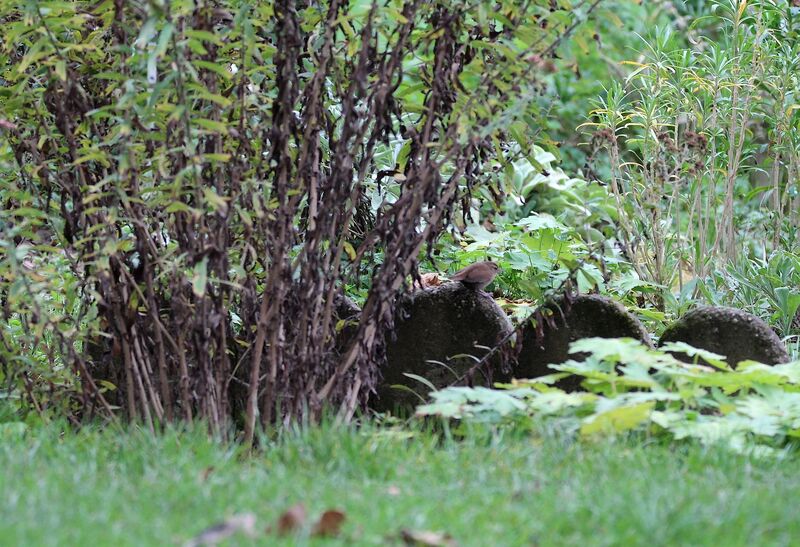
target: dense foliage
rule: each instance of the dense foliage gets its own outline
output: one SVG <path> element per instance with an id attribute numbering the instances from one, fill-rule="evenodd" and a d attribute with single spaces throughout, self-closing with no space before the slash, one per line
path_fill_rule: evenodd
<path id="1" fill-rule="evenodd" d="M 482 247 L 501 256 L 511 273 L 501 279 L 531 297 L 565 274 L 565 266 L 578 255 L 593 256 L 592 242 L 601 242 L 602 257 L 577 269 L 583 290 L 593 287 L 627 300 L 657 335 L 667 321 L 700 301 L 740 307 L 763 317 L 781 334 L 795 358 L 800 327 L 800 263 L 798 259 L 800 124 L 797 69 L 800 8 L 791 2 L 712 1 L 684 3 L 682 18 L 644 33 L 639 56 L 626 62 L 634 71 L 610 85 L 582 127 L 591 138 L 587 177 L 607 186 L 607 192 L 596 193 L 593 185 L 566 177 L 559 187 L 538 176 L 561 200 L 554 209 L 548 209 L 547 198 L 538 200 L 532 215 L 489 232 L 479 229 L 467 230 L 468 249 Z M 549 385 L 557 378 L 522 380 L 499 391 L 461 387 L 435 392 L 433 403 L 420 407 L 419 414 L 519 425 L 544 421 L 554 423 L 555 428 L 589 436 L 634 430 L 649 437 L 720 442 L 741 450 L 755 445 L 763 452 L 794 444 L 798 425 L 797 362 L 774 367 L 747 362 L 732 370 L 719 356 L 696 352 L 714 367 L 683 364 L 663 351 L 648 350 L 634 342 L 589 339 L 575 344 L 575 350 L 590 354 L 586 360 L 551 367 L 584 378 L 584 392 L 566 393 Z M 529 269 L 519 259 L 537 262 L 545 255 L 548 259 Z M 555 235 L 542 249 L 541 238 L 551 229 Z M 563 226 L 541 215 L 551 211 Z M 539 274 L 535 289 L 527 282 Z M 575 205 L 587 197 L 584 211 Z"/>
<path id="2" fill-rule="evenodd" d="M 798 249 L 797 230 L 800 225 L 800 188 L 797 183 L 800 164 L 800 124 L 798 64 L 800 57 L 800 9 L 789 2 L 752 2 L 731 0 L 711 2 L 709 15 L 695 19 L 684 34 L 669 27 L 657 28 L 645 37 L 640 58 L 629 62 L 637 69 L 622 82 L 616 82 L 598 102 L 586 127 L 591 127 L 594 146 L 607 161 L 607 180 L 619 212 L 619 238 L 637 274 L 643 279 L 682 290 L 684 285 L 702 279 L 740 258 L 767 257 L 773 252 Z"/>
<path id="3" fill-rule="evenodd" d="M 502 164 L 531 150 L 531 138 L 542 135 L 539 70 L 600 2 L 573 4 L 548 2 L 277 2 L 147 2 L 2 2 L 2 88 L 2 265 L 4 390 L 41 410 L 112 413 L 114 405 L 149 424 L 179 418 L 202 417 L 219 431 L 236 413 L 243 413 L 248 440 L 258 424 L 316 414 L 323 403 L 335 405 L 349 417 L 373 386 L 384 334 L 392 323 L 392 302 L 415 269 L 420 254 L 458 214 L 468 218 L 471 194 L 493 181 L 483 173 L 490 160 Z M 344 285 L 367 269 L 370 283 L 356 335 L 337 353 L 337 301 Z M 65 390 L 77 376 L 82 381 L 79 393 Z"/>
<path id="4" fill-rule="evenodd" d="M 797 468 L 800 410 L 800 0 L 0 0 L 0 469 L 0 544 L 212 544 L 218 542 L 368 544 L 650 544 L 792 544 L 798 525 L 792 501 L 800 490 Z M 502 268 L 488 289 L 516 328 L 502 331 L 494 348 L 480 346 L 455 328 L 439 329 L 486 352 L 483 358 L 461 353 L 470 370 L 460 375 L 443 361 L 427 361 L 452 372 L 449 388 L 405 371 L 428 395 L 410 419 L 375 411 L 368 401 L 378 384 L 396 319 L 408 320 L 399 297 L 487 257 Z M 641 340 L 588 338 L 571 343 L 572 357 L 541 378 L 514 378 L 488 389 L 495 354 L 504 366 L 574 311 L 582 299 L 628 308 Z M 736 306 L 768 322 L 752 321 L 784 361 L 783 340 L 793 361 L 774 365 L 730 359 L 677 342 L 654 349 L 647 339 L 675 329 L 676 319 L 700 303 Z"/>
<path id="5" fill-rule="evenodd" d="M 599 291 L 620 298 L 658 334 L 668 320 L 700 301 L 740 306 L 767 319 L 795 351 L 800 320 L 800 201 L 800 110 L 797 106 L 800 9 L 794 1 L 699 0 L 688 2 L 618 0 L 386 1 L 69 2 L 0 0 L 0 306 L 0 395 L 15 413 L 31 416 L 65 415 L 76 421 L 123 416 L 155 426 L 172 420 L 201 418 L 223 433 L 235 422 L 251 441 L 259 426 L 318 416 L 326 404 L 349 420 L 373 391 L 394 319 L 394 303 L 422 269 L 452 270 L 489 256 L 503 267 L 495 286 L 499 301 L 521 325 L 547 297 L 564 290 Z M 350 297 L 364 309 L 356 323 L 345 320 Z"/>
<path id="6" fill-rule="evenodd" d="M 650 349 L 631 339 L 586 338 L 572 344 L 571 352 L 586 355 L 583 360 L 572 360 L 560 365 L 551 365 L 555 373 L 536 379 L 515 381 L 499 390 L 480 388 L 452 387 L 433 394 L 434 401 L 417 409 L 419 414 L 494 423 L 556 422 L 552 427 L 566 433 L 592 436 L 633 431 L 657 438 L 664 437 L 673 440 L 691 438 L 707 444 L 721 443 L 738 450 L 749 450 L 756 446 L 763 453 L 793 444 L 800 435 L 800 361 L 771 366 L 750 361 L 740 363 L 734 370 L 718 355 L 680 343 L 666 344 L 658 350 Z M 556 381 L 573 374 L 581 378 L 585 392 L 567 393 L 551 385 Z M 685 352 L 694 357 L 696 362 L 687 364 L 670 355 L 670 351 Z"/>

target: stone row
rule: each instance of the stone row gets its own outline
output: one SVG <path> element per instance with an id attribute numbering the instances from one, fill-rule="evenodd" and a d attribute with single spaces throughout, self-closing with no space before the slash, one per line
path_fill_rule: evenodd
<path id="1" fill-rule="evenodd" d="M 493 347 L 511 332 L 512 326 L 506 314 L 488 294 L 468 289 L 460 283 L 445 284 L 417 291 L 401 300 L 397 309 L 395 334 L 387 341 L 387 358 L 377 396 L 372 398 L 371 407 L 379 411 L 398 410 L 408 411 L 430 391 L 430 385 L 440 388 L 450 385 L 487 385 L 512 378 L 533 378 L 556 372 L 547 365 L 562 363 L 570 358 L 581 359 L 580 355 L 568 355 L 570 342 L 589 337 L 612 338 L 631 337 L 653 347 L 652 337 L 637 318 L 615 300 L 599 295 L 579 295 L 568 300 L 558 299 L 546 307 L 544 320 L 538 327 L 531 323 L 523 326 L 519 349 L 508 370 L 502 370 L 500 355 L 493 355 L 485 367 L 476 367 L 476 363 Z M 786 362 L 789 358 L 783 343 L 765 322 L 751 314 L 738 309 L 703 306 L 690 311 L 667 328 L 656 344 L 679 341 L 725 356 L 731 365 L 750 359 L 768 364 Z M 573 377 L 561 381 L 560 387 L 570 390 L 578 388 L 580 379 Z M 691 361 L 686 355 L 678 354 L 678 358 Z"/>

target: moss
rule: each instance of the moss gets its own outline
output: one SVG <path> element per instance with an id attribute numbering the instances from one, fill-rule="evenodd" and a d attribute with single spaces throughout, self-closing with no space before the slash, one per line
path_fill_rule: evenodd
<path id="1" fill-rule="evenodd" d="M 744 360 L 753 360 L 768 364 L 788 362 L 789 357 L 781 340 L 765 322 L 752 314 L 739 309 L 722 307 L 702 306 L 690 311 L 666 329 L 658 344 L 681 341 L 696 347 L 726 356 L 728 361 L 732 365 Z M 690 362 L 690 358 L 684 354 L 674 354 L 677 358 Z"/>
<path id="2" fill-rule="evenodd" d="M 373 407 L 382 411 L 402 408 L 407 411 L 421 401 L 413 394 L 390 387 L 396 384 L 404 385 L 421 394 L 430 391 L 423 384 L 404 375 L 410 373 L 424 377 L 438 388 L 448 386 L 473 366 L 476 360 L 469 357 L 452 357 L 467 354 L 479 359 L 511 329 L 511 324 L 504 312 L 488 294 L 471 290 L 459 283 L 448 283 L 418 291 L 400 301 L 396 313 L 396 327 L 394 335 L 389 337 L 387 348 L 387 362 L 381 372 L 383 377 Z M 490 385 L 490 379 L 478 373 L 474 379 L 475 383 Z M 492 359 L 489 370 L 499 370 L 499 359 Z M 443 362 L 449 368 L 433 363 L 428 360 Z"/>
<path id="3" fill-rule="evenodd" d="M 619 303 L 609 298 L 598 295 L 577 295 L 569 306 L 565 306 L 564 300 L 560 299 L 548 307 L 552 313 L 553 325 L 543 324 L 541 336 L 537 337 L 535 324 L 526 325 L 523 332 L 522 347 L 514 373 L 516 378 L 533 378 L 554 373 L 547 365 L 563 363 L 571 358 L 580 359 L 580 355 L 569 355 L 569 343 L 583 338 L 594 337 L 608 338 L 631 337 L 650 345 L 650 336 L 638 319 L 629 312 Z M 562 380 L 558 386 L 566 389 L 576 389 L 582 379 L 575 377 Z"/>

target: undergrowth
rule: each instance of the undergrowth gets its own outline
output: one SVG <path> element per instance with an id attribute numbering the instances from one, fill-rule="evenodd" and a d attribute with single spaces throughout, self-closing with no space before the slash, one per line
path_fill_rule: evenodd
<path id="1" fill-rule="evenodd" d="M 417 415 L 459 419 L 468 422 L 525 424 L 552 420 L 560 431 L 591 438 L 633 432 L 645 438 L 668 441 L 692 439 L 704 444 L 721 444 L 735 450 L 775 455 L 795 446 L 800 435 L 800 361 L 770 366 L 752 361 L 742 361 L 733 368 L 719 355 L 678 342 L 666 344 L 661 349 L 652 349 L 633 339 L 587 338 L 570 344 L 570 352 L 585 355 L 583 360 L 571 360 L 559 365 L 549 365 L 556 372 L 543 377 L 498 385 L 501 389 L 453 387 L 432 393 L 433 402 L 418 408 Z M 572 375 L 581 376 L 583 391 L 567 392 L 554 386 L 562 379 Z M 668 352 L 679 352 L 694 358 L 694 363 L 684 363 Z"/>

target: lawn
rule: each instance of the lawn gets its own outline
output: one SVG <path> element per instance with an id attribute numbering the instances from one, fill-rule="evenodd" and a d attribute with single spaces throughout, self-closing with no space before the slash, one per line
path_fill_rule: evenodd
<path id="1" fill-rule="evenodd" d="M 800 466 L 796 457 L 761 459 L 697 445 L 662 445 L 630 440 L 576 442 L 550 435 L 524 435 L 512 432 L 469 435 L 460 440 L 448 440 L 429 432 L 385 429 L 324 426 L 284 435 L 254 455 L 208 439 L 201 431 L 172 431 L 155 436 L 137 430 L 61 432 L 56 428 L 33 428 L 24 435 L 7 433 L 0 437 L 0 545 L 181 545 L 208 527 L 236 514 L 251 513 L 256 517 L 256 538 L 236 534 L 224 544 L 402 545 L 401 531 L 447 532 L 460 545 L 789 545 L 800 536 L 796 509 L 800 496 Z M 299 502 L 307 506 L 308 526 L 282 540 L 264 531 L 287 509 Z M 340 508 L 347 516 L 338 539 L 312 538 L 309 525 L 324 509 Z"/>

